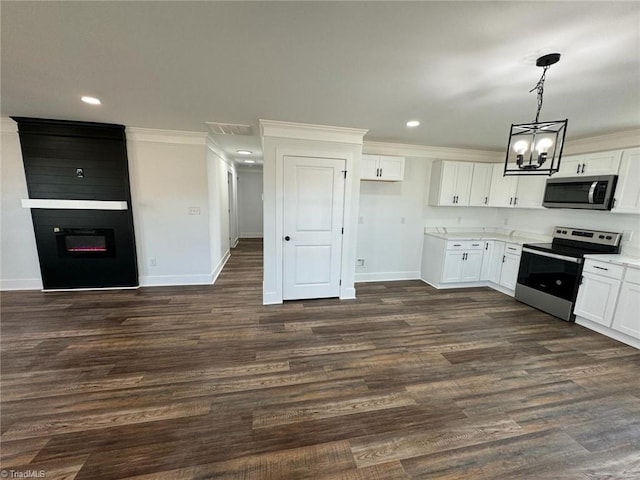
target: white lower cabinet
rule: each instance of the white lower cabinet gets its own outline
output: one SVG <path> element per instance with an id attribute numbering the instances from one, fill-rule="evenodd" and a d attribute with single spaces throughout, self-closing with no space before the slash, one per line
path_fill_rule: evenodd
<path id="1" fill-rule="evenodd" d="M 492 267 L 493 263 L 492 264 L 493 259 L 495 242 L 494 240 L 487 240 L 483 242 L 483 253 L 481 270 L 480 279 L 484 281 L 490 280 Z"/>
<path id="2" fill-rule="evenodd" d="M 582 317 L 605 326 L 611 326 L 615 307 L 621 283 L 619 279 L 611 278 L 589 273 L 583 273 L 582 279 L 574 309 L 576 316 Z"/>
<path id="3" fill-rule="evenodd" d="M 479 281 L 481 272 L 483 252 L 483 242 L 479 241 L 448 241 L 447 245 L 441 279 L 441 283 L 464 282 L 472 282 Z"/>
<path id="4" fill-rule="evenodd" d="M 640 349 L 640 282 L 640 269 L 591 259 L 587 259 L 584 264 L 582 277 L 574 309 L 577 323 L 592 329 Z"/>
<path id="5" fill-rule="evenodd" d="M 509 251 L 510 248 L 515 249 L 511 244 L 507 244 L 503 258 L 501 271 L 499 284 L 504 287 L 510 290 L 514 290 L 516 286 L 519 268 L 521 253 L 514 253 Z"/>
<path id="6" fill-rule="evenodd" d="M 612 328 L 635 338 L 640 339 L 640 270 L 627 267 L 625 274 L 624 280 L 621 287 L 614 317 L 612 324 Z"/>

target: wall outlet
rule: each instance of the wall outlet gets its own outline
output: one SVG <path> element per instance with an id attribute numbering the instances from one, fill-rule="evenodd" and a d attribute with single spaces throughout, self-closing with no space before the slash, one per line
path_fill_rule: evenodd
<path id="1" fill-rule="evenodd" d="M 624 230 L 622 236 L 622 240 L 629 242 L 632 240 L 634 231 L 629 230 Z"/>
<path id="2" fill-rule="evenodd" d="M 359 259 L 357 259 L 356 264 L 357 267 L 364 267 L 365 263 L 365 259 L 361 258 Z"/>
<path id="3" fill-rule="evenodd" d="M 157 262 L 156 257 L 151 257 L 149 261 L 151 267 L 155 267 L 157 266 Z"/>
<path id="4" fill-rule="evenodd" d="M 191 215 L 200 215 L 200 207 L 189 207 L 188 210 L 188 214 Z"/>

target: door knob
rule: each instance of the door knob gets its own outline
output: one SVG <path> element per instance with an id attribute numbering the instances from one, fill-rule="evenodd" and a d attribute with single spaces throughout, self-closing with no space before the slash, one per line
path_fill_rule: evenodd
<path id="1" fill-rule="evenodd" d="M 290 241 L 290 236 L 286 236 L 284 237 L 285 241 Z"/>

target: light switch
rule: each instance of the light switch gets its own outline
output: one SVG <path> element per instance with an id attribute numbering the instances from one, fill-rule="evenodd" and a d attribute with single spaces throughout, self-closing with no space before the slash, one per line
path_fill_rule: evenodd
<path id="1" fill-rule="evenodd" d="M 189 215 L 200 215 L 200 207 L 189 207 L 188 212 Z"/>

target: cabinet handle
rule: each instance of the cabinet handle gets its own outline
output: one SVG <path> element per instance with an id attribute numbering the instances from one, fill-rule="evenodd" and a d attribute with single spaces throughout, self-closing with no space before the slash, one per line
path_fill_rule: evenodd
<path id="1" fill-rule="evenodd" d="M 581 166 L 579 163 L 577 166 L 576 174 L 580 174 L 580 170 Z"/>
<path id="2" fill-rule="evenodd" d="M 513 197 L 510 197 L 510 200 L 509 205 L 512 205 L 513 199 Z"/>
<path id="3" fill-rule="evenodd" d="M 486 205 L 488 202 L 488 196 L 485 196 L 484 204 Z"/>
<path id="4" fill-rule="evenodd" d="M 502 263 L 506 262 L 505 261 L 506 256 L 504 254 L 503 256 Z"/>
<path id="5" fill-rule="evenodd" d="M 517 204 L 517 202 L 518 198 L 516 197 L 514 197 L 514 206 L 518 205 Z"/>
<path id="6" fill-rule="evenodd" d="M 485 250 L 488 250 L 488 242 L 486 242 L 485 245 Z"/>
<path id="7" fill-rule="evenodd" d="M 466 260 L 467 259 L 467 255 L 469 254 L 465 253 L 463 255 L 463 260 Z"/>
<path id="8" fill-rule="evenodd" d="M 381 166 L 380 171 L 380 177 L 384 176 L 383 175 L 383 169 Z"/>
<path id="9" fill-rule="evenodd" d="M 461 244 L 455 244 L 452 246 L 457 247 L 461 246 Z"/>
<path id="10" fill-rule="evenodd" d="M 585 165 L 587 164 L 583 163 L 582 166 L 581 172 L 579 173 L 584 174 L 585 169 Z"/>
<path id="11" fill-rule="evenodd" d="M 601 270 L 607 271 L 610 269 L 606 268 L 597 266 L 594 266 L 593 268 Z"/>

